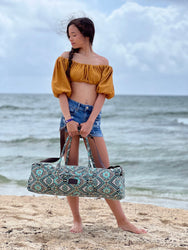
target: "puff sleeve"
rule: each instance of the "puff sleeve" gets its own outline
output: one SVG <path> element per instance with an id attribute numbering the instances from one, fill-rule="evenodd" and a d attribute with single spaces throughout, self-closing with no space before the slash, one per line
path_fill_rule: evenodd
<path id="1" fill-rule="evenodd" d="M 55 63 L 52 79 L 51 85 L 54 96 L 58 98 L 60 94 L 65 93 L 69 98 L 71 94 L 71 89 L 70 82 L 67 77 L 66 72 L 66 68 L 67 70 L 68 63 L 66 59 L 62 57 L 58 57 Z"/>
<path id="2" fill-rule="evenodd" d="M 96 88 L 97 93 L 104 94 L 105 94 L 105 95 L 107 99 L 112 99 L 110 98 L 114 97 L 114 92 L 113 79 L 112 77 L 113 71 L 112 67 L 108 66 L 105 66 L 103 70 L 101 79 L 97 86 L 97 90 Z"/>

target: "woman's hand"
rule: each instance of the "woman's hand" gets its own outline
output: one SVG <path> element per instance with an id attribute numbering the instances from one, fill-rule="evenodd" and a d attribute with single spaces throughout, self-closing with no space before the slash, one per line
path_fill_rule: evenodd
<path id="1" fill-rule="evenodd" d="M 87 122 L 80 124 L 81 128 L 80 131 L 80 135 L 85 138 L 86 137 L 90 134 L 91 131 L 93 126 L 93 122 L 92 122 L 88 120 Z"/>
<path id="2" fill-rule="evenodd" d="M 66 126 L 67 126 L 67 128 L 69 136 L 73 137 L 74 136 L 79 135 L 79 133 L 78 129 L 79 123 L 76 122 L 72 120 L 73 121 L 68 122 Z"/>

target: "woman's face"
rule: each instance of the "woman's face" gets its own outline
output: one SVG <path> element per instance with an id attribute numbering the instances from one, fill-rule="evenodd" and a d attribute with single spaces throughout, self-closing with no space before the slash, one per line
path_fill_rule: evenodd
<path id="1" fill-rule="evenodd" d="M 84 45 L 86 41 L 86 37 L 84 37 L 77 27 L 73 24 L 71 25 L 70 25 L 68 29 L 69 39 L 73 48 L 75 49 L 83 47 L 83 45 Z"/>

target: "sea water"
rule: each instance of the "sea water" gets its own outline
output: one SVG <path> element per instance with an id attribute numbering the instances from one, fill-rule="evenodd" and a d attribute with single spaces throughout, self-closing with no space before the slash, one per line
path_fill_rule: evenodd
<path id="1" fill-rule="evenodd" d="M 106 142 L 111 165 L 120 165 L 125 169 L 126 175 L 126 197 L 124 201 L 153 204 L 161 206 L 188 209 L 188 96 L 124 96 L 122 95 L 106 101 L 102 110 L 102 127 L 104 138 Z M 57 157 L 59 154 L 59 126 L 61 115 L 58 99 L 49 94 L 0 94 L 0 195 L 33 195 L 33 193 L 28 192 L 26 187 L 32 163 L 48 157 Z M 83 140 L 80 143 L 80 165 L 87 165 L 87 155 L 85 151 Z"/>

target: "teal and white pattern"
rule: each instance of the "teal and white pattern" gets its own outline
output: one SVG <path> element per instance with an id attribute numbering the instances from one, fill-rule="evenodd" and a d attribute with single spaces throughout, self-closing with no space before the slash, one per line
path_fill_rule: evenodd
<path id="1" fill-rule="evenodd" d="M 62 162 L 62 155 L 56 166 L 51 163 L 42 162 L 38 163 L 32 163 L 31 174 L 28 181 L 28 185 L 27 189 L 32 192 L 43 194 L 49 194 L 54 195 L 88 197 L 97 197 L 118 200 L 122 200 L 125 196 L 125 179 L 124 170 L 119 166 L 114 167 L 106 169 L 107 168 L 97 168 L 90 165 L 87 167 L 83 166 L 79 166 L 63 165 Z M 91 155 L 91 152 L 87 140 L 87 146 L 89 159 Z M 91 157 L 93 164 L 94 166 L 93 158 Z M 68 151 L 71 149 L 68 147 Z"/>
<path id="2" fill-rule="evenodd" d="M 28 190 L 32 192 L 43 194 L 60 195 L 66 196 L 95 197 L 101 197 L 103 198 L 121 200 L 125 195 L 125 179 L 123 171 L 121 167 L 117 167 L 112 169 L 92 168 L 85 167 L 81 166 L 71 166 L 67 165 L 57 169 L 56 167 L 51 166 L 51 164 L 43 163 L 36 163 L 32 165 L 32 169 L 30 177 L 28 183 Z"/>

